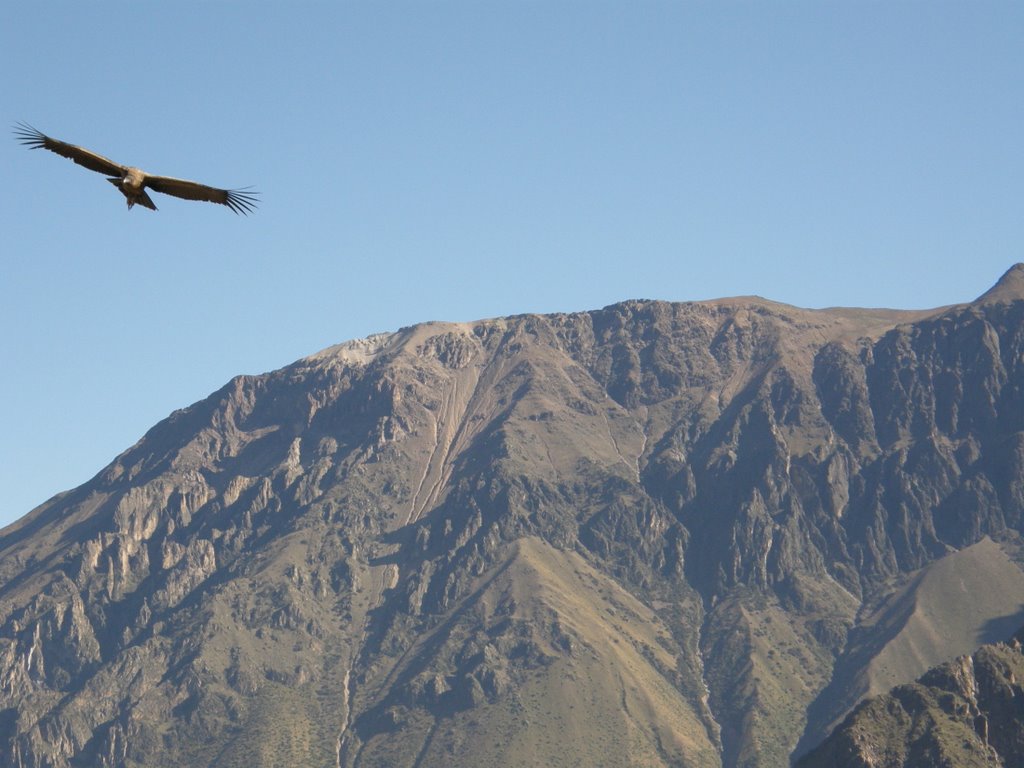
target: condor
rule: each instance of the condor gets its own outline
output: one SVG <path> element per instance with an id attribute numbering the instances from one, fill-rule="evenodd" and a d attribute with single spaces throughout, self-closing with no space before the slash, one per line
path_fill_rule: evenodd
<path id="1" fill-rule="evenodd" d="M 185 199 L 218 203 L 228 207 L 237 214 L 246 214 L 253 211 L 258 201 L 257 192 L 237 189 L 221 189 L 186 180 L 149 174 L 138 168 L 122 165 L 89 150 L 49 137 L 26 123 L 17 123 L 14 132 L 19 141 L 32 149 L 43 148 L 67 158 L 88 169 L 108 176 L 108 181 L 118 188 L 126 199 L 129 209 L 137 204 L 155 211 L 156 207 L 146 189 Z"/>

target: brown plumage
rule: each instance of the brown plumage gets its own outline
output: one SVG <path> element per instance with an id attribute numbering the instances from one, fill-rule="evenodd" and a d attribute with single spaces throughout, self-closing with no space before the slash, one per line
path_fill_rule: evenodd
<path id="1" fill-rule="evenodd" d="M 196 182 L 169 177 L 151 175 L 137 168 L 119 164 L 91 151 L 50 137 L 27 124 L 18 123 L 14 132 L 20 142 L 33 149 L 44 148 L 69 159 L 90 170 L 107 175 L 109 181 L 117 187 L 126 198 L 128 207 L 138 204 L 155 211 L 157 208 L 146 192 L 146 188 L 188 200 L 208 201 L 225 205 L 237 214 L 247 214 L 254 209 L 258 201 L 258 193 L 239 189 L 228 190 L 211 187 Z"/>

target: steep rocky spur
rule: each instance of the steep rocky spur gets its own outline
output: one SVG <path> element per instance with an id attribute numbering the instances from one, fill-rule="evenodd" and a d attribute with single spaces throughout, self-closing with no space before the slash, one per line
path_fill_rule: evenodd
<path id="1" fill-rule="evenodd" d="M 825 742 L 799 762 L 799 768 L 899 768 L 922 765 L 976 767 L 1024 766 L 1024 721 L 1021 702 L 1024 697 L 1024 655 L 1019 631 L 1009 642 L 984 645 L 975 652 L 931 669 L 917 681 L 898 686 L 884 696 L 870 699 L 858 707 Z"/>

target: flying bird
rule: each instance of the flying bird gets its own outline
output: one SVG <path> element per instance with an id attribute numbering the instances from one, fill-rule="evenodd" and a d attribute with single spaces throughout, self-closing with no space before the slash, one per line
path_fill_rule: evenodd
<path id="1" fill-rule="evenodd" d="M 90 170 L 107 175 L 108 179 L 126 197 L 128 209 L 137 204 L 155 211 L 157 208 L 147 193 L 147 189 L 189 200 L 206 201 L 226 205 L 237 214 L 247 214 L 254 209 L 258 201 L 258 193 L 244 189 L 221 189 L 186 180 L 149 174 L 138 168 L 122 165 L 89 150 L 50 137 L 27 124 L 18 122 L 13 132 L 20 142 L 32 149 L 43 148 L 69 159 Z"/>

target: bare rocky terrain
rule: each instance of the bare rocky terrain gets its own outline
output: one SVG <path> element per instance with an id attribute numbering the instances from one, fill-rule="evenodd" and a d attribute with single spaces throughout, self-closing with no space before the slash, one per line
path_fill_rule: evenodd
<path id="1" fill-rule="evenodd" d="M 1024 698 L 1024 655 L 1021 644 L 1023 633 L 1019 632 L 1005 642 L 985 644 L 976 651 L 932 668 L 915 682 L 898 685 L 885 695 L 868 699 L 856 708 L 825 742 L 800 760 L 797 768 L 899 768 L 903 766 L 955 766 L 965 768 L 995 768 L 1024 765 L 1024 720 L 1021 703 Z"/>
<path id="2" fill-rule="evenodd" d="M 783 766 L 821 742 L 863 699 L 916 679 L 930 668 L 1011 636 L 1024 621 L 1024 267 L 1017 265 L 977 301 L 934 310 L 800 309 L 754 297 L 679 304 L 636 300 L 581 314 L 512 317 L 465 324 L 430 323 L 335 346 L 268 375 L 238 377 L 208 398 L 171 415 L 86 484 L 49 501 L 0 533 L 0 767 L 96 766 Z"/>

